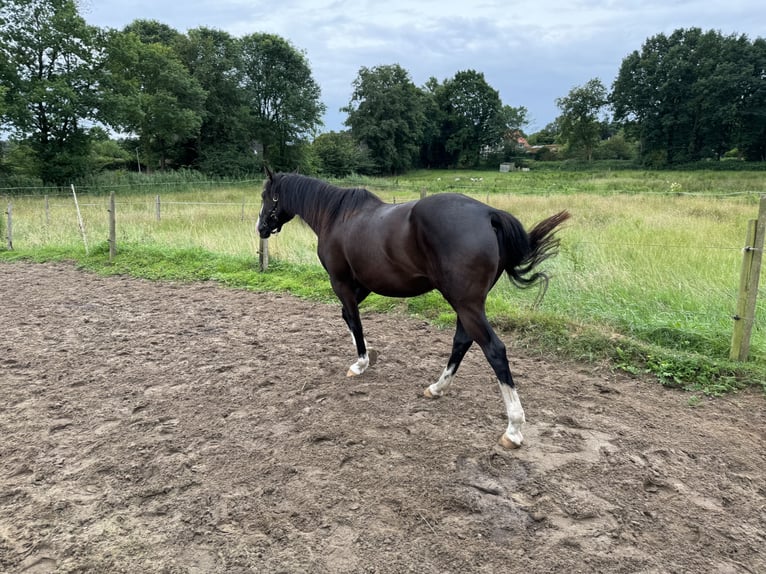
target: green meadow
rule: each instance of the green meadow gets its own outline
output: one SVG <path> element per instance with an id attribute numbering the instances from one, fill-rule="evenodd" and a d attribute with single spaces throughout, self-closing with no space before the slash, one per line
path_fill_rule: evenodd
<path id="1" fill-rule="evenodd" d="M 600 362 L 637 374 L 651 374 L 664 384 L 714 395 L 750 385 L 766 385 L 766 285 L 761 285 L 749 361 L 741 364 L 728 360 L 747 222 L 757 217 L 760 195 L 766 195 L 766 177 L 760 172 L 687 171 L 654 172 L 606 169 L 589 171 L 534 170 L 526 172 L 417 171 L 400 178 L 352 178 L 334 183 L 345 186 L 364 186 L 392 203 L 417 199 L 421 193 L 460 192 L 515 214 L 527 227 L 563 208 L 573 215 L 561 233 L 560 256 L 545 263 L 551 279 L 545 298 L 537 305 L 538 290 L 519 291 L 502 279 L 490 295 L 487 307 L 491 322 L 508 332 L 506 339 L 544 354 Z M 259 208 L 261 182 L 182 182 L 177 185 L 102 185 L 77 191 L 85 233 L 84 240 L 70 190 L 32 190 L 26 194 L 2 197 L 3 212 L 12 203 L 14 251 L 0 249 L 0 260 L 74 260 L 81 266 L 101 273 L 123 273 L 155 279 L 214 280 L 236 288 L 289 291 L 314 300 L 335 301 L 328 282 L 315 254 L 316 238 L 304 224 L 295 220 L 269 241 L 270 266 L 266 273 L 258 272 L 259 239 L 254 227 Z M 452 329 L 454 314 L 437 293 L 400 301 L 372 295 L 363 309 L 415 314 Z M 117 256 L 111 262 L 108 255 L 108 194 L 115 190 Z M 4 215 L 2 237 L 7 233 Z"/>

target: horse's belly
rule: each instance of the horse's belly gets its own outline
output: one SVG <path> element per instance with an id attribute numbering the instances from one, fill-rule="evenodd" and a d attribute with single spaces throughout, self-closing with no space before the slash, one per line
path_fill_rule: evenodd
<path id="1" fill-rule="evenodd" d="M 373 292 L 387 297 L 407 297 L 416 296 L 432 290 L 434 286 L 428 277 L 418 274 L 413 275 L 391 267 L 381 266 L 376 270 L 356 274 L 356 278 L 360 283 Z"/>

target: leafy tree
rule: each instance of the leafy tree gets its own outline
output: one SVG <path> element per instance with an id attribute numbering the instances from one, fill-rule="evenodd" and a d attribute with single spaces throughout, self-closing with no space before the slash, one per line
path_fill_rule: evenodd
<path id="1" fill-rule="evenodd" d="M 6 113 L 7 107 L 6 102 L 6 98 L 8 90 L 6 86 L 0 85 L 0 128 L 4 127 L 7 120 L 6 117 Z M 8 77 L 4 71 L 0 71 L 0 77 Z M 0 64 L 0 70 L 7 65 L 7 61 Z"/>
<path id="2" fill-rule="evenodd" d="M 117 141 L 110 138 L 107 131 L 99 127 L 94 127 L 90 132 L 92 142 L 91 149 L 91 162 L 97 171 L 106 170 L 112 170 L 125 169 L 131 162 L 135 161 L 135 155 L 130 153 Z"/>
<path id="3" fill-rule="evenodd" d="M 528 114 L 528 110 L 525 106 L 515 107 L 507 105 L 503 105 L 501 109 L 501 115 L 500 120 L 505 132 L 523 132 L 525 127 L 529 124 Z"/>
<path id="4" fill-rule="evenodd" d="M 185 36 L 170 26 L 155 20 L 137 19 L 123 28 L 123 32 L 133 34 L 138 37 L 143 44 L 159 44 L 175 50 L 183 41 Z"/>
<path id="5" fill-rule="evenodd" d="M 591 79 L 584 85 L 573 88 L 566 97 L 556 99 L 556 103 L 562 113 L 556 120 L 560 129 L 560 140 L 567 145 L 570 151 L 575 153 L 580 152 L 590 162 L 593 158 L 593 152 L 596 146 L 601 139 L 602 125 L 601 115 L 607 104 L 607 90 L 599 79 Z"/>
<path id="6" fill-rule="evenodd" d="M 204 28 L 189 30 L 187 37 L 180 43 L 179 53 L 191 75 L 207 93 L 202 116 L 202 125 L 196 138 L 187 144 L 188 157 L 185 163 L 198 166 L 202 171 L 219 175 L 229 175 L 237 173 L 251 173 L 262 169 L 261 159 L 254 152 L 249 128 L 253 122 L 253 116 L 246 102 L 245 93 L 240 86 L 242 78 L 240 43 L 226 32 Z"/>
<path id="7" fill-rule="evenodd" d="M 643 162 L 654 165 L 675 164 L 707 158 L 719 158 L 738 143 L 744 148 L 758 140 L 759 130 L 763 130 L 764 76 L 763 60 L 759 65 L 757 44 L 752 44 L 743 36 L 726 36 L 714 31 L 704 32 L 698 28 L 676 30 L 669 36 L 660 34 L 647 40 L 640 51 L 635 51 L 624 59 L 613 87 L 611 99 L 616 119 L 624 125 L 630 134 L 639 139 Z"/>
<path id="8" fill-rule="evenodd" d="M 95 53 L 93 47 L 96 29 L 87 25 L 78 13 L 76 2 L 72 0 L 15 0 L 0 4 L 0 81 L 4 88 L 2 110 L 4 123 L 10 126 L 15 137 L 28 142 L 34 152 L 35 170 L 45 183 L 64 184 L 84 175 L 88 171 L 89 139 L 86 124 L 95 117 L 96 95 Z"/>
<path id="9" fill-rule="evenodd" d="M 502 140 L 494 146 L 490 144 L 484 146 L 482 154 L 485 164 L 494 167 L 508 161 L 517 160 L 526 155 L 526 149 L 519 143 L 519 137 L 524 135 L 524 128 L 528 123 L 527 116 L 528 112 L 525 107 L 515 107 L 503 105 L 501 111 L 500 118 L 503 128 Z"/>
<path id="10" fill-rule="evenodd" d="M 144 43 L 138 35 L 129 31 L 111 31 L 107 37 L 107 57 L 103 68 L 102 83 L 105 88 L 101 119 L 107 124 L 119 130 L 135 134 L 139 137 L 143 157 L 154 161 L 163 169 L 168 166 L 168 159 L 178 159 L 180 144 L 196 136 L 201 126 L 205 93 L 196 80 L 191 76 L 173 48 L 161 43 Z"/>
<path id="11" fill-rule="evenodd" d="M 240 38 L 241 70 L 240 86 L 252 118 L 249 129 L 252 144 L 259 143 L 263 146 L 265 158 L 273 168 L 288 169 L 300 164 L 306 141 L 321 124 L 321 117 L 325 109 L 320 100 L 320 88 L 313 78 L 309 64 L 303 52 L 297 50 L 287 41 L 277 35 L 260 33 Z"/>
<path id="12" fill-rule="evenodd" d="M 531 145 L 550 145 L 558 142 L 561 129 L 558 122 L 558 118 L 548 124 L 541 130 L 532 134 L 528 138 L 528 140 Z"/>
<path id="13" fill-rule="evenodd" d="M 449 165 L 449 157 L 445 148 L 445 139 L 442 135 L 443 129 L 447 122 L 446 111 L 441 108 L 437 97 L 440 85 L 436 78 L 431 77 L 423 87 L 421 91 L 423 99 L 424 115 L 423 133 L 420 152 L 420 161 L 423 166 L 430 167 L 440 167 Z"/>
<path id="14" fill-rule="evenodd" d="M 747 79 L 743 86 L 743 94 L 741 104 L 739 108 L 740 130 L 738 145 L 746 159 L 752 161 L 766 161 L 766 39 L 758 38 L 753 43 L 750 50 L 750 57 L 742 62 L 742 66 L 747 72 Z"/>
<path id="15" fill-rule="evenodd" d="M 412 81 L 408 72 L 398 64 L 372 67 L 362 67 L 353 83 L 353 93 L 348 106 L 342 109 L 348 114 L 344 124 L 349 126 L 354 139 L 368 148 L 379 173 L 403 173 L 415 164 L 423 136 L 424 122 L 424 102 L 422 94 Z"/>
<path id="16" fill-rule="evenodd" d="M 320 134 L 312 143 L 313 151 L 318 160 L 318 170 L 321 175 L 336 177 L 344 177 L 354 173 L 374 173 L 374 166 L 371 161 L 367 149 L 357 143 L 353 138 L 350 133 L 346 132 L 332 132 Z"/>
<path id="17" fill-rule="evenodd" d="M 446 81 L 434 90 L 435 99 L 442 113 L 441 137 L 448 165 L 463 167 L 473 167 L 479 165 L 482 150 L 495 147 L 501 143 L 504 135 L 509 128 L 508 123 L 513 123 L 513 108 L 504 109 L 498 92 L 487 83 L 483 74 L 472 70 L 457 72 L 453 78 Z"/>
<path id="18" fill-rule="evenodd" d="M 602 138 L 593 153 L 595 159 L 604 160 L 634 160 L 636 157 L 636 147 L 635 143 L 628 140 L 622 130 Z"/>

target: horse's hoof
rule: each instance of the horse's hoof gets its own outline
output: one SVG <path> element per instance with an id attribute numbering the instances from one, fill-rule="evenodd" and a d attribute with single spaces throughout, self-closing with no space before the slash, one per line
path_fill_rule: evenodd
<path id="1" fill-rule="evenodd" d="M 441 395 L 437 395 L 433 394 L 430 390 L 430 387 L 426 387 L 426 388 L 423 393 L 423 394 L 426 398 L 433 399 L 437 399 L 441 397 Z"/>
<path id="2" fill-rule="evenodd" d="M 501 447 L 508 450 L 521 448 L 521 443 L 518 444 L 514 443 L 511 439 L 507 437 L 505 433 L 500 437 L 498 442 Z"/>
<path id="3" fill-rule="evenodd" d="M 360 375 L 352 370 L 354 369 L 349 369 L 346 376 L 349 377 L 354 377 Z"/>

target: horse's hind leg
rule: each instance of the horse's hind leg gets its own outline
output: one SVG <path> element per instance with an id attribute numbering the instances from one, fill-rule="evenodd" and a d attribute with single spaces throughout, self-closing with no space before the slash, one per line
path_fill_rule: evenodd
<path id="1" fill-rule="evenodd" d="M 499 440 L 500 445 L 506 448 L 518 448 L 524 442 L 521 430 L 525 420 L 525 416 L 511 373 L 507 358 L 506 348 L 490 325 L 484 313 L 472 309 L 458 310 L 458 316 L 462 322 L 466 331 L 480 346 L 497 377 L 500 387 L 501 394 L 505 405 L 508 419 L 508 425 L 506 430 Z"/>
<path id="2" fill-rule="evenodd" d="M 466 353 L 469 349 L 473 342 L 472 338 L 465 330 L 460 320 L 457 320 L 456 331 L 453 340 L 453 345 L 451 354 L 446 367 L 437 381 L 425 389 L 424 395 L 429 398 L 437 398 L 442 396 L 453 382 L 456 373 Z"/>

